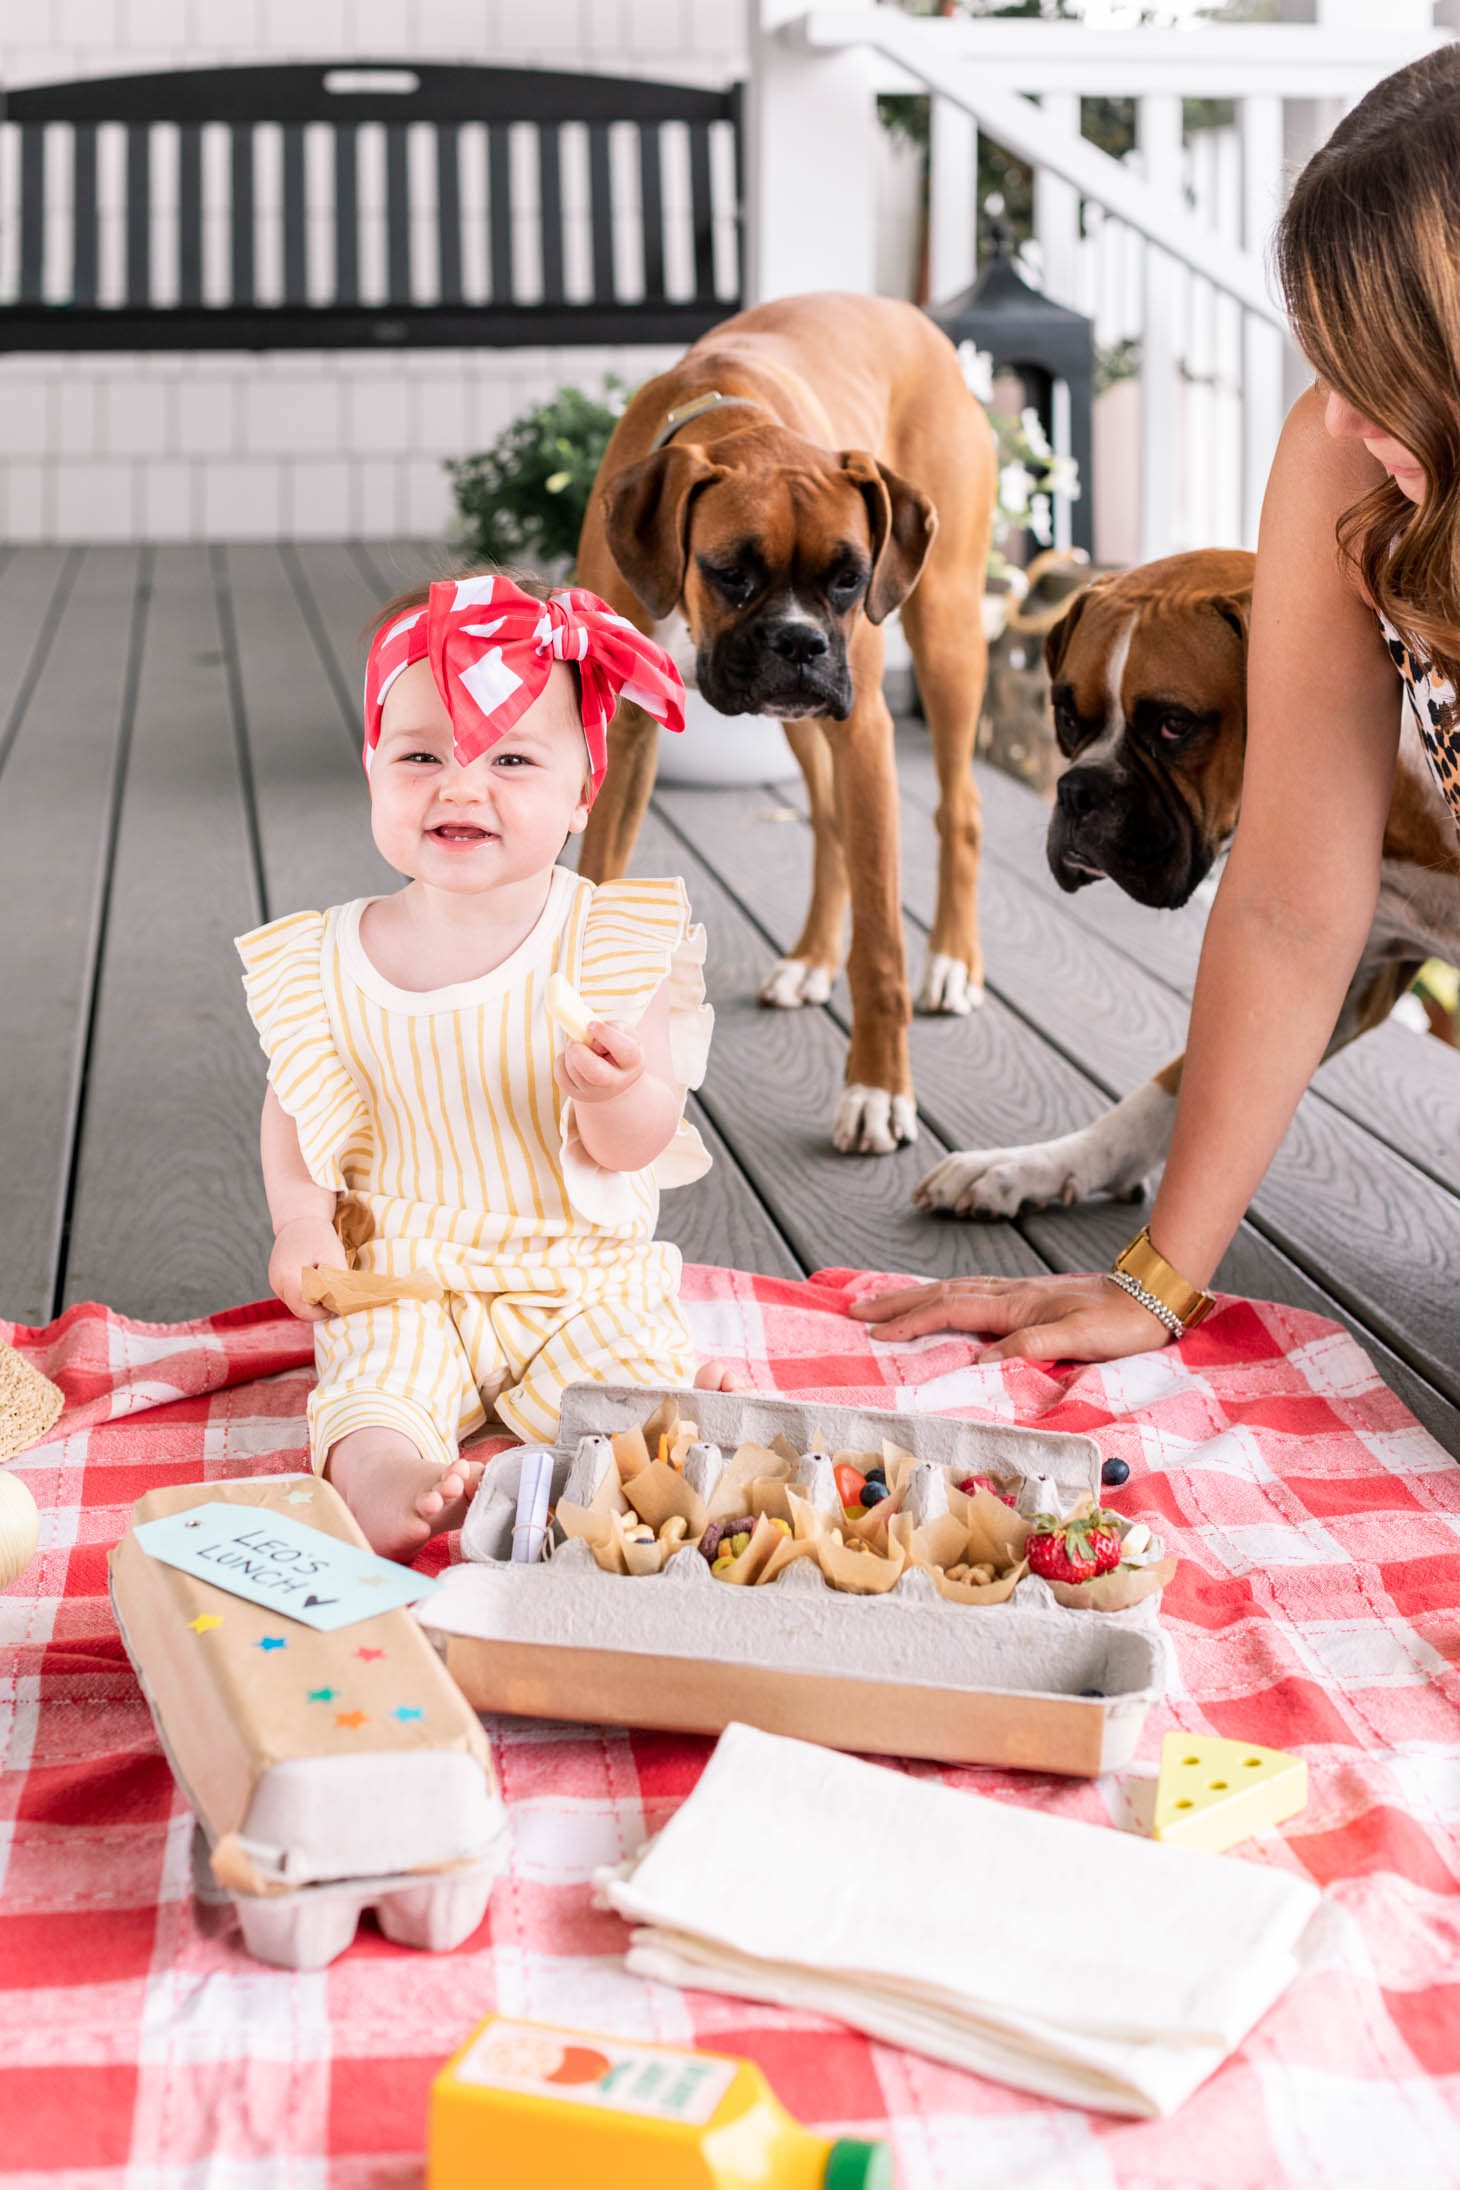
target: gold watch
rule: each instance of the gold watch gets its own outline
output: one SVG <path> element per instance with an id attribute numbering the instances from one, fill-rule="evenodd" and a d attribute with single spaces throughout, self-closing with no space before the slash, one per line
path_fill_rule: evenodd
<path id="1" fill-rule="evenodd" d="M 1156 1249 L 1145 1226 L 1117 1257 L 1109 1274 L 1117 1283 L 1178 1337 L 1199 1325 L 1215 1306 L 1215 1296 L 1189 1283 Z"/>

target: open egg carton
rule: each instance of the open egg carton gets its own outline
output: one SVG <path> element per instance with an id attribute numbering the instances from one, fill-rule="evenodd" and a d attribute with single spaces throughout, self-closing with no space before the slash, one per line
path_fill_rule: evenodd
<path id="1" fill-rule="evenodd" d="M 510 1451 L 490 1463 L 461 1533 L 462 1558 L 418 1615 L 476 1708 L 561 1720 L 717 1733 L 733 1720 L 854 1751 L 1092 1775 L 1129 1763 L 1148 1707 L 1165 1689 L 1166 1649 L 1154 1612 L 1171 1564 L 1139 1523 L 1129 1537 L 1140 1573 L 1121 1590 L 1055 1591 L 1011 1552 L 1036 1514 L 1075 1515 L 1099 1505 L 1101 1452 L 1087 1437 L 763 1396 L 580 1385 L 566 1392 L 551 1467 L 555 1520 L 543 1558 L 520 1564 L 510 1556 L 520 1482 L 532 1456 Z M 849 1520 L 835 1478 L 840 1455 L 883 1455 L 903 1558 L 890 1581 L 875 1551 L 847 1552 L 859 1533 L 877 1540 L 865 1514 Z M 956 1487 L 971 1474 L 991 1479 L 996 1490 L 976 1494 L 982 1517 L 1010 1523 L 1010 1554 L 990 1582 L 953 1582 L 930 1558 L 973 1506 Z M 697 1432 L 675 1436 L 682 1492 L 662 1502 L 664 1461 L 653 1481 L 624 1480 L 612 1445 L 648 1425 L 651 1468 L 660 1424 L 677 1418 Z M 753 1537 L 766 1579 L 741 1588 L 697 1548 L 704 1521 L 766 1517 Z M 775 1458 L 778 1474 L 755 1476 L 747 1445 Z M 641 1570 L 605 1571 L 609 1559 Z"/>

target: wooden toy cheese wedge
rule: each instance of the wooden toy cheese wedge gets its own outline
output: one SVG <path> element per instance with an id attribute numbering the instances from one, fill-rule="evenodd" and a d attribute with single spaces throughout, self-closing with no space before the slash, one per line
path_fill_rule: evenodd
<path id="1" fill-rule="evenodd" d="M 339 1495 L 324 1480 L 288 1476 L 185 1485 L 151 1492 L 133 1509 L 133 1527 L 109 1555 L 111 1595 L 122 1639 L 148 1701 L 165 1755 L 202 1829 L 197 1882 L 204 1898 L 232 1898 L 248 1950 L 262 1960 L 300 1969 L 324 1966 L 350 1944 L 362 1909 L 373 1906 L 385 1935 L 404 1944 L 446 1951 L 475 1931 L 508 1851 L 508 1829 L 484 1733 L 409 1609 L 398 1607 L 323 1633 L 151 1557 L 138 1541 L 137 1525 L 209 1504 L 237 1505 L 290 1518 L 368 1551 L 366 1540 Z"/>
<path id="2" fill-rule="evenodd" d="M 1287 1754 L 1229 1739 L 1176 1732 L 1164 1736 L 1152 1826 L 1155 1839 L 1208 1852 L 1221 1852 L 1260 1831 L 1277 1826 L 1307 1806 L 1307 1763 Z"/>

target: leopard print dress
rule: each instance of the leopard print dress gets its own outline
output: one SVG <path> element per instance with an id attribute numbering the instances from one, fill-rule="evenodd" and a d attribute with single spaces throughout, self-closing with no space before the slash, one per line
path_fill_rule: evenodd
<path id="1" fill-rule="evenodd" d="M 1460 832 L 1460 708 L 1454 683 L 1380 613 L 1379 620 L 1387 646 L 1405 687 L 1425 751 Z"/>

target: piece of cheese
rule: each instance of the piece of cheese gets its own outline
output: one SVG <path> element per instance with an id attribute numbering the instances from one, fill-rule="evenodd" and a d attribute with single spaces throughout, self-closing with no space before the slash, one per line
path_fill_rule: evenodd
<path id="1" fill-rule="evenodd" d="M 1262 1830 L 1276 1826 L 1301 1811 L 1307 1803 L 1307 1763 L 1287 1754 L 1229 1739 L 1177 1732 L 1164 1736 L 1153 1818 L 1153 1836 L 1163 1842 L 1218 1853 Z"/>
<path id="2" fill-rule="evenodd" d="M 570 1041 L 586 1042 L 593 1017 L 582 997 L 563 975 L 554 972 L 548 979 L 545 1000 L 547 1012 Z"/>

